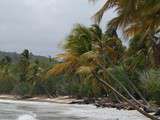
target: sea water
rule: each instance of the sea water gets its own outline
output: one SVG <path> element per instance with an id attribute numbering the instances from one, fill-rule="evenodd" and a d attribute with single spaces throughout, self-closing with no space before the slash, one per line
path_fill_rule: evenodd
<path id="1" fill-rule="evenodd" d="M 38 102 L 19 101 L 5 100 L 0 100 L 0 120 L 150 120 L 148 119 L 136 111 L 119 110 L 106 108 L 96 108 L 95 106 L 91 105 L 80 105 L 60 104 L 56 103 Z"/>

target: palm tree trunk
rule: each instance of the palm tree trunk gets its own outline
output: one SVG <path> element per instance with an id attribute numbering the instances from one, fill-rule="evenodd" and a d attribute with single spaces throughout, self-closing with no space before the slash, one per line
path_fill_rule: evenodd
<path id="1" fill-rule="evenodd" d="M 148 107 L 150 107 L 150 105 L 141 93 L 135 85 L 129 78 L 126 71 L 125 72 L 125 76 L 127 79 L 129 83 L 135 91 L 143 101 L 147 106 Z M 123 67 L 124 71 L 125 69 L 124 68 L 124 64 Z"/>
<path id="2" fill-rule="evenodd" d="M 156 67 L 159 68 L 160 66 L 160 41 L 158 44 L 154 44 L 153 46 L 154 58 L 154 62 Z"/>
<path id="3" fill-rule="evenodd" d="M 140 108 L 132 102 L 129 100 L 119 92 L 113 87 L 105 81 L 100 78 L 99 78 L 97 74 L 93 72 L 92 75 L 93 73 L 93 77 L 94 75 L 96 79 L 103 84 L 109 88 L 116 94 L 129 104 L 131 106 L 145 116 L 151 119 L 152 120 L 160 120 L 160 119 L 159 119 L 154 116 L 147 113 Z"/>
<path id="4" fill-rule="evenodd" d="M 106 71 L 106 69 L 102 66 L 104 65 L 96 64 L 99 66 L 104 70 L 115 80 L 116 80 L 119 84 L 126 92 L 137 104 L 138 105 L 139 105 L 144 108 L 145 107 L 149 107 L 149 106 L 145 106 L 139 102 L 134 98 L 135 97 L 131 95 L 131 94 L 123 84 L 118 80 L 110 73 Z M 115 68 L 115 66 L 112 62 L 110 58 L 106 56 L 107 59 L 113 68 Z M 102 57 L 104 62 L 105 64 L 106 62 L 104 56 Z M 147 105 L 149 105 L 146 101 L 147 100 L 142 99 L 144 100 L 146 104 Z M 140 96 L 140 97 L 145 98 L 141 96 L 141 93 Z M 105 52 L 103 52 L 102 55 L 105 55 L 103 53 Z M 139 94 L 141 92 L 137 93 Z M 127 76 L 127 78 L 128 78 L 128 77 Z"/>
<path id="5" fill-rule="evenodd" d="M 128 95 L 130 97 L 132 98 L 130 99 L 133 99 L 137 105 L 138 105 L 144 108 L 149 107 L 142 104 L 138 101 L 136 99 L 127 89 L 119 80 L 116 79 L 118 78 L 116 78 L 111 74 L 113 73 L 108 72 L 102 65 L 98 64 L 99 66 L 100 67 L 107 72 L 110 76 L 110 78 L 111 76 L 113 80 L 117 81 L 117 83 L 121 86 Z M 113 67 L 114 67 L 114 66 L 113 65 Z"/>

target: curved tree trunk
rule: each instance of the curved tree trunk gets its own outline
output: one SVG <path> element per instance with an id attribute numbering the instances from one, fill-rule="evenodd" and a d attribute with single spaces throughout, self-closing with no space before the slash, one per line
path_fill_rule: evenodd
<path id="1" fill-rule="evenodd" d="M 151 115 L 144 111 L 136 105 L 129 100 L 119 92 L 113 87 L 105 81 L 98 77 L 99 76 L 95 74 L 97 73 L 93 73 L 93 76 L 100 82 L 106 86 L 110 89 L 120 97 L 127 102 L 127 103 L 138 111 L 145 116 L 153 120 L 160 120 L 160 119 L 156 118 L 155 116 Z"/>

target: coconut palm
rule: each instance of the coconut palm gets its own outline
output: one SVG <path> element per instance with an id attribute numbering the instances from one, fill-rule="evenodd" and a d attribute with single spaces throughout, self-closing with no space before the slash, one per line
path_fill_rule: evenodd
<path id="1" fill-rule="evenodd" d="M 102 73 L 103 78 L 107 79 L 108 77 L 105 70 L 104 69 L 112 67 L 114 65 L 118 65 L 123 58 L 124 49 L 126 49 L 122 46 L 122 42 L 117 38 L 117 34 L 112 30 L 107 30 L 104 34 L 102 31 L 99 27 L 98 25 L 93 25 L 92 27 L 88 28 L 78 25 L 79 26 L 75 27 L 67 39 L 66 44 L 65 42 L 64 48 L 66 49 L 66 53 L 58 55 L 58 57 L 63 61 L 53 67 L 49 72 L 51 74 L 57 75 L 61 73 L 65 73 L 73 75 L 74 74 L 80 74 L 80 76 L 82 76 L 86 78 L 86 73 L 87 75 L 87 80 L 88 78 L 92 79 L 93 83 L 95 83 L 95 81 L 93 78 L 92 71 L 94 71 L 99 65 L 103 66 L 103 69 L 99 68 Z M 129 92 L 124 86 L 123 84 L 120 84 L 122 88 L 126 91 L 129 96 L 133 97 Z M 108 80 L 112 83 L 109 79 Z"/>
<path id="2" fill-rule="evenodd" d="M 106 11 L 112 8 L 114 8 L 117 14 L 117 17 L 113 18 L 109 23 L 108 26 L 112 28 L 121 28 L 124 34 L 130 37 L 132 37 L 137 34 L 141 33 L 142 35 L 142 37 L 138 40 L 144 42 L 145 37 L 150 39 L 153 51 L 154 58 L 155 64 L 156 64 L 158 68 L 160 65 L 160 42 L 159 30 L 160 32 L 160 1 L 158 0 L 107 0 L 104 4 L 104 6 L 96 13 L 94 17 L 95 21 L 99 23 L 100 22 L 102 17 Z M 91 0 L 94 1 L 96 0 Z"/>
<path id="3" fill-rule="evenodd" d="M 105 52 L 103 51 L 108 51 L 108 55 L 116 62 L 116 61 L 120 55 L 119 55 L 115 52 L 114 52 L 116 41 L 112 41 L 109 39 L 105 39 L 107 38 L 103 33 L 101 29 L 96 25 L 91 26 L 93 27 L 88 28 L 84 26 L 80 25 L 77 25 L 72 31 L 70 35 L 67 38 L 64 45 L 64 48 L 66 52 L 63 54 L 59 54 L 58 57 L 59 58 L 61 62 L 53 67 L 54 68 L 49 71 L 49 74 L 53 74 L 56 75 L 64 73 L 73 76 L 74 74 L 79 75 L 80 78 L 83 79 L 83 82 L 89 81 L 93 81 L 91 83 L 94 87 L 92 88 L 97 88 L 96 90 L 93 90 L 93 92 L 97 90 L 98 90 L 98 84 L 96 82 L 91 73 L 92 70 L 96 69 L 97 66 L 96 66 L 95 62 L 98 61 L 98 57 L 101 53 L 101 55 Z M 109 45 L 105 47 L 104 44 L 108 44 Z"/>
<path id="4" fill-rule="evenodd" d="M 67 71 L 67 73 L 71 73 L 69 74 L 75 73 L 76 70 L 80 65 L 79 59 L 81 55 L 91 50 L 92 48 L 92 44 L 90 36 L 90 34 L 89 30 L 85 27 L 81 25 L 77 25 L 71 32 L 70 34 L 67 38 L 64 44 L 64 48 L 66 52 L 62 54 L 59 54 L 57 57 L 61 62 L 53 67 L 54 68 L 49 71 L 50 73 L 54 73 L 56 76 L 56 74 L 63 73 Z"/>
<path id="5" fill-rule="evenodd" d="M 81 73 L 82 67 L 82 63 L 84 63 L 84 61 L 82 57 L 83 55 L 84 54 L 92 50 L 92 39 L 90 31 L 87 27 L 83 26 L 78 24 L 78 26 L 77 24 L 73 30 L 72 30 L 70 34 L 66 39 L 65 43 L 64 44 L 64 48 L 66 52 L 62 54 L 60 54 L 56 57 L 60 60 L 60 63 L 55 65 L 49 72 L 49 74 L 57 75 L 62 74 L 66 74 L 70 75 L 70 78 L 75 77 L 76 75 L 80 77 L 78 78 L 84 79 L 84 75 L 79 76 L 80 71 Z M 83 84 L 87 79 L 87 77 L 84 81 L 83 79 L 83 83 L 81 82 Z M 86 66 L 85 69 L 86 71 Z M 84 70 L 84 67 L 83 68 Z"/>
<path id="6" fill-rule="evenodd" d="M 58 57 L 59 58 L 63 61 L 53 67 L 55 68 L 53 69 L 49 72 L 53 72 L 55 74 L 61 73 L 67 70 L 67 72 L 72 73 L 74 73 L 76 68 L 77 69 L 80 65 L 81 67 L 81 63 L 86 64 L 91 64 L 91 59 L 96 59 L 94 58 L 99 57 L 100 60 L 103 55 L 104 55 L 109 57 L 113 62 L 115 64 L 119 61 L 123 54 L 121 53 L 124 51 L 124 47 L 122 47 L 122 44 L 120 40 L 114 36 L 112 37 L 108 37 L 111 35 L 107 33 L 109 32 L 103 33 L 102 31 L 99 27 L 98 25 L 94 25 L 89 28 L 85 27 L 81 25 L 77 25 L 73 30 L 69 36 L 68 36 L 64 45 L 64 48 L 66 52 L 63 54 L 59 54 Z M 60 67 L 60 69 L 57 68 Z"/>

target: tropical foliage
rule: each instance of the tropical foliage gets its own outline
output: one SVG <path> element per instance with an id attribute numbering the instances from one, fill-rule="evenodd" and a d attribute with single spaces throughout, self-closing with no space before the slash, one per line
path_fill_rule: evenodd
<path id="1" fill-rule="evenodd" d="M 140 99 L 144 101 L 145 106 L 149 107 L 148 101 L 154 101 L 160 105 L 159 100 L 160 102 L 160 70 L 159 72 L 160 64 L 160 0 L 106 0 L 103 7 L 93 16 L 95 20 L 96 24 L 89 27 L 79 24 L 77 24 L 66 38 L 63 45 L 64 53 L 58 54 L 56 58 L 51 59 L 47 57 L 47 61 L 43 61 L 39 59 L 31 60 L 32 55 L 28 50 L 24 50 L 19 59 L 14 63 L 11 58 L 7 56 L 3 57 L 0 61 L 0 93 L 15 94 L 23 96 L 43 95 L 46 94 L 50 97 L 58 95 L 68 95 L 80 98 L 87 97 L 91 98 L 96 97 L 102 97 L 106 96 L 117 102 L 124 100 L 128 102 L 134 107 L 133 103 L 130 103 L 129 99 L 133 99 L 137 106 L 145 107 L 136 100 Z M 102 30 L 99 25 L 100 22 L 105 12 L 110 9 L 114 9 L 117 14 L 118 15 L 108 23 L 106 30 Z M 127 47 L 123 45 L 124 40 L 120 39 L 116 30 L 120 30 L 129 42 Z M 135 106 L 136 109 L 148 117 L 152 118 L 152 116 L 146 114 L 140 109 Z M 97 0 L 89 0 L 93 2 Z"/>
<path id="2" fill-rule="evenodd" d="M 107 0 L 104 4 L 104 6 L 96 13 L 94 17 L 95 21 L 99 23 L 101 21 L 102 17 L 106 11 L 112 8 L 116 10 L 115 11 L 117 14 L 117 16 L 111 20 L 108 24 L 108 27 L 116 29 L 120 29 L 123 31 L 124 35 L 129 37 L 131 38 L 136 36 L 139 35 L 140 37 L 138 40 L 138 41 L 140 45 L 144 45 L 147 44 L 147 49 L 152 48 L 149 50 L 153 52 L 152 53 L 154 59 L 154 63 L 156 67 L 159 67 L 160 65 L 160 52 L 159 54 L 160 48 L 160 34 L 159 36 L 160 30 L 160 1 L 158 0 Z M 94 1 L 96 0 L 92 0 Z"/>
<path id="3" fill-rule="evenodd" d="M 141 87 L 142 87 L 144 91 L 143 91 L 145 95 L 146 93 L 147 99 L 157 101 L 158 103 L 159 105 L 160 103 L 159 104 L 160 97 L 160 93 L 159 95 L 160 91 L 160 88 L 159 90 L 160 86 L 160 72 L 159 70 L 155 70 L 151 69 L 152 70 L 146 71 L 148 72 L 140 75 L 140 79 L 142 83 Z"/>
<path id="4" fill-rule="evenodd" d="M 89 86 L 90 85 L 92 89 L 90 93 L 92 97 L 100 94 L 101 95 L 105 95 L 106 93 L 106 89 L 101 84 L 97 82 L 94 75 L 95 73 L 99 76 L 104 79 L 112 85 L 126 94 L 129 94 L 130 97 L 132 97 L 131 92 L 135 94 L 137 94 L 137 88 L 135 91 L 131 89 L 128 92 L 127 88 L 133 88 L 128 86 L 128 84 L 132 84 L 135 90 L 137 81 L 131 81 L 127 79 L 129 79 L 137 73 L 132 73 L 129 78 L 129 71 L 128 64 L 126 64 L 129 60 L 125 58 L 127 53 L 127 49 L 123 46 L 121 41 L 118 37 L 116 33 L 116 31 L 109 29 L 104 32 L 101 29 L 98 25 L 94 25 L 88 28 L 84 26 L 80 25 L 77 25 L 70 34 L 67 38 L 63 48 L 67 51 L 63 54 L 58 55 L 58 59 L 61 61 L 60 63 L 55 65 L 49 72 L 49 74 L 55 75 L 66 74 L 70 76 L 70 79 L 78 79 L 77 81 L 81 83 L 82 85 L 83 86 L 78 88 L 81 89 L 82 87 L 85 89 L 84 84 L 88 85 Z M 113 93 L 109 90 L 107 90 L 108 95 Z M 120 74 L 118 75 L 113 75 L 113 73 L 116 74 Z M 118 80 L 118 85 L 117 83 Z"/>
<path id="5" fill-rule="evenodd" d="M 137 34 L 132 38 L 130 40 L 129 48 L 124 47 L 121 40 L 119 39 L 115 28 L 109 27 L 104 33 L 101 29 L 97 24 L 87 27 L 77 24 L 79 25 L 75 26 L 69 35 L 66 39 L 64 46 L 65 53 L 57 55 L 57 59 L 61 62 L 52 67 L 54 68 L 49 70 L 48 74 L 53 76 L 66 75 L 69 81 L 70 91 L 71 89 L 70 95 L 80 97 L 98 97 L 107 96 L 114 101 L 119 102 L 123 100 L 127 101 L 134 108 L 144 115 L 152 119 L 156 119 L 155 117 L 147 113 L 139 108 L 139 106 L 149 108 L 150 104 L 146 100 L 153 100 L 159 104 L 159 86 L 158 82 L 153 80 L 155 78 L 153 73 L 153 78 L 147 77 L 145 81 L 142 82 L 140 73 L 147 73 L 147 69 L 148 70 L 152 68 L 159 67 L 154 61 L 156 59 L 153 59 L 154 53 L 152 46 L 149 45 L 151 39 L 147 38 L 145 42 L 140 41 L 144 35 Z M 138 103 L 137 99 L 143 100 L 144 104 Z M 136 104 L 129 101 L 131 98 Z"/>
<path id="6" fill-rule="evenodd" d="M 50 60 L 50 58 L 40 59 L 34 59 L 33 61 L 33 56 L 28 50 L 24 50 L 24 51 L 17 60 L 15 63 L 15 60 L 13 61 L 12 62 L 12 58 L 8 56 L 4 56 L 0 61 L 0 93 L 3 94 L 14 94 L 24 96 L 29 96 L 41 94 L 49 94 L 54 95 L 53 91 L 51 94 L 50 89 L 51 89 L 48 84 L 50 81 L 50 79 L 45 77 L 48 70 L 51 66 L 53 64 L 57 61 L 53 60 Z M 53 77 L 52 80 L 54 81 Z M 52 84 L 54 87 L 53 83 Z"/>

